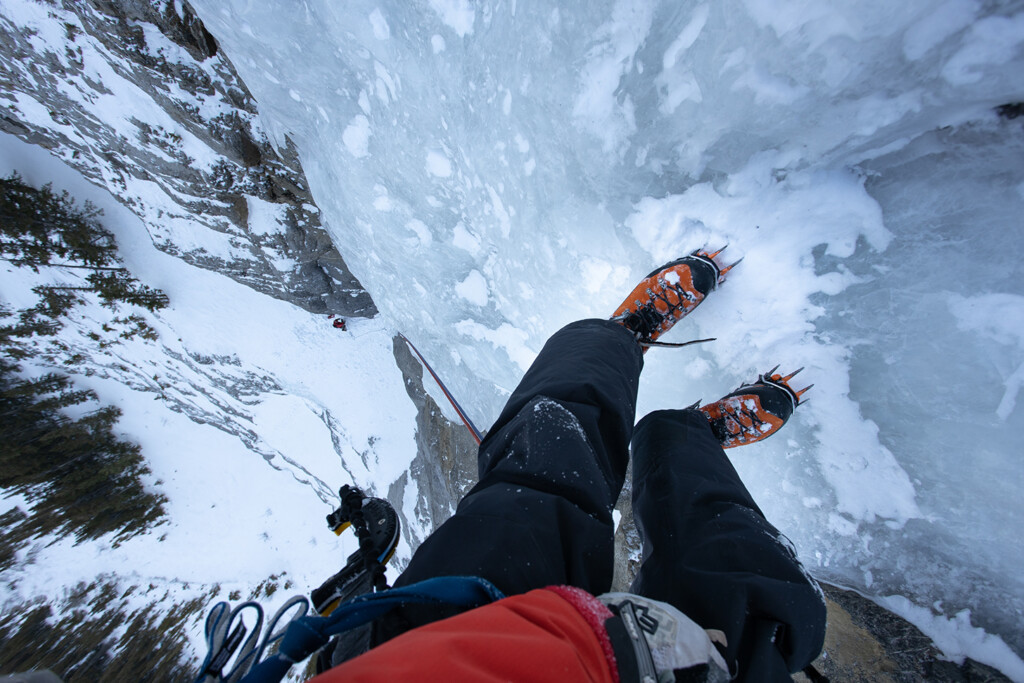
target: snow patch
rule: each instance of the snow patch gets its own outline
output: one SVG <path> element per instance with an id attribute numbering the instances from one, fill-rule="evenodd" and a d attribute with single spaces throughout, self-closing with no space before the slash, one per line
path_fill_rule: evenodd
<path id="1" fill-rule="evenodd" d="M 665 52 L 663 58 L 663 70 L 669 70 L 676 66 L 682 55 L 686 51 L 695 43 L 706 23 L 709 15 L 709 8 L 707 4 L 702 4 L 694 8 L 690 21 Z"/>
<path id="2" fill-rule="evenodd" d="M 478 256 L 481 252 L 481 242 L 475 235 L 468 230 L 462 222 L 459 222 L 454 229 L 452 244 L 456 247 L 465 251 L 474 256 Z"/>
<path id="3" fill-rule="evenodd" d="M 247 195 L 246 199 L 248 210 L 248 223 L 249 231 L 256 235 L 265 236 L 271 234 L 279 234 L 285 232 L 284 220 L 285 206 Z"/>
<path id="4" fill-rule="evenodd" d="M 536 357 L 536 352 L 532 351 L 526 344 L 529 335 L 507 323 L 504 323 L 494 330 L 472 320 L 464 320 L 456 323 L 455 328 L 458 333 L 477 340 L 486 342 L 505 353 L 511 361 L 515 363 L 522 372 L 526 371 Z"/>
<path id="5" fill-rule="evenodd" d="M 455 292 L 458 296 L 474 305 L 482 307 L 487 305 L 489 296 L 489 291 L 486 279 L 478 270 L 472 270 L 465 279 L 455 285 Z"/>
<path id="6" fill-rule="evenodd" d="M 374 186 L 374 196 L 373 205 L 376 210 L 384 212 L 389 212 L 395 207 L 389 195 L 387 188 L 379 184 Z"/>
<path id="7" fill-rule="evenodd" d="M 451 176 L 453 171 L 451 162 L 449 158 L 443 154 L 433 150 L 427 152 L 426 161 L 426 169 L 429 174 L 439 178 L 447 178 Z"/>
<path id="8" fill-rule="evenodd" d="M 470 0 L 429 0 L 430 6 L 437 14 L 444 24 L 450 28 L 461 38 L 473 33 L 475 18 L 475 11 Z"/>
<path id="9" fill-rule="evenodd" d="M 629 270 L 623 266 L 609 263 L 603 260 L 591 258 L 584 258 L 580 263 L 581 282 L 584 290 L 591 295 L 603 290 L 623 289 L 628 280 Z"/>
<path id="10" fill-rule="evenodd" d="M 343 132 L 342 136 L 342 140 L 351 155 L 357 158 L 366 158 L 369 154 L 369 140 L 371 133 L 370 123 L 366 116 L 361 115 L 357 115 L 350 122 Z"/>
<path id="11" fill-rule="evenodd" d="M 433 240 L 432 234 L 426 224 L 420 220 L 416 219 L 411 219 L 406 223 L 406 227 L 416 235 L 419 244 L 423 246 L 427 246 L 431 244 Z"/>
<path id="12" fill-rule="evenodd" d="M 390 28 L 383 14 L 379 8 L 375 8 L 368 17 L 373 31 L 374 37 L 378 40 L 384 41 L 390 39 Z"/>
<path id="13" fill-rule="evenodd" d="M 935 613 L 929 608 L 916 605 L 903 596 L 893 595 L 877 599 L 880 604 L 908 621 L 918 628 L 952 661 L 960 663 L 967 657 L 996 668 L 1015 681 L 1024 681 L 1024 661 L 1000 637 L 988 633 L 983 629 L 972 625 L 970 610 L 965 609 L 950 617 Z"/>
<path id="14" fill-rule="evenodd" d="M 601 140 L 604 151 L 624 154 L 627 138 L 637 129 L 631 101 L 627 96 L 620 100 L 617 93 L 621 79 L 632 67 L 636 53 L 641 47 L 650 31 L 654 15 L 653 7 L 628 0 L 617 0 L 610 20 L 599 28 L 594 37 L 594 45 L 588 52 L 578 79 L 578 91 L 573 104 L 573 117 L 579 127 Z"/>

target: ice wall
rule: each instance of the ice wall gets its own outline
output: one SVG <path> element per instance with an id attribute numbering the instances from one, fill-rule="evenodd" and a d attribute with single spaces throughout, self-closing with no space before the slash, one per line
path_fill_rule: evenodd
<path id="1" fill-rule="evenodd" d="M 1023 590 L 1020 493 L 1024 478 L 1019 438 L 1024 428 L 1024 411 L 1018 401 L 1024 370 L 1024 303 L 1020 246 L 1024 203 L 1024 119 L 988 121 L 927 133 L 902 149 L 863 164 L 869 193 L 879 201 L 893 238 L 885 252 L 875 255 L 863 249 L 842 264 L 864 279 L 824 304 L 828 312 L 816 324 L 851 345 L 850 397 L 859 403 L 864 416 L 879 425 L 879 440 L 895 454 L 914 483 L 922 517 L 886 537 L 865 565 L 888 589 L 905 595 L 934 594 L 950 608 L 973 605 L 977 617 L 999 632 L 1020 634 Z"/>
<path id="2" fill-rule="evenodd" d="M 758 500 L 816 573 L 877 596 L 899 593 L 948 617 L 970 609 L 972 620 L 1024 652 L 1022 546 L 1011 531 L 1022 527 L 1020 448 L 1013 438 L 1024 424 L 1017 394 L 1024 379 L 1024 291 L 1019 278 L 1024 172 L 1021 123 L 996 117 L 994 106 L 1024 100 L 1024 7 L 1021 3 L 729 0 L 722 2 L 427 2 L 270 2 L 197 0 L 196 7 L 255 95 L 268 130 L 295 141 L 318 203 L 342 253 L 388 320 L 417 343 L 484 427 L 549 334 L 573 318 L 607 315 L 638 278 L 663 261 L 709 243 L 746 257 L 727 284 L 672 334 L 677 339 L 716 335 L 719 341 L 696 350 L 650 353 L 641 392 L 641 410 L 712 399 L 778 362 L 804 371 L 817 386 L 784 435 L 736 454 L 733 460 Z"/>

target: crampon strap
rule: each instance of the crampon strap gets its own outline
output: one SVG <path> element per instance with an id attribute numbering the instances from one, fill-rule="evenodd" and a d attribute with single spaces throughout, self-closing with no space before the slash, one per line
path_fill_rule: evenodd
<path id="1" fill-rule="evenodd" d="M 270 632 L 258 649 L 254 647 L 262 622 L 262 610 L 256 605 L 260 618 L 236 664 L 225 675 L 220 672 L 246 633 L 240 621 L 232 631 L 230 626 L 242 609 L 256 603 L 246 603 L 235 609 L 225 623 L 225 618 L 230 609 L 226 603 L 217 603 L 208 617 L 206 631 L 210 649 L 196 683 L 280 683 L 292 665 L 301 662 L 326 644 L 331 637 L 371 622 L 397 607 L 411 604 L 449 606 L 472 609 L 506 597 L 493 584 L 479 577 L 438 577 L 407 586 L 360 596 L 340 605 L 327 617 L 305 616 L 305 608 L 281 630 L 273 633 L 273 628 L 282 614 L 306 598 L 292 598 L 275 616 L 270 625 Z M 276 653 L 259 662 L 267 646 L 277 642 Z"/>
<path id="2" fill-rule="evenodd" d="M 718 338 L 707 338 L 705 339 L 698 339 L 680 343 L 651 341 L 646 339 L 641 339 L 637 342 L 643 347 L 655 347 L 678 348 L 694 344 L 714 341 Z"/>

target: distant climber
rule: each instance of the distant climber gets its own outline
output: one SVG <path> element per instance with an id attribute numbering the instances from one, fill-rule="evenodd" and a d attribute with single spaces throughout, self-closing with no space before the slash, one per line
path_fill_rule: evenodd
<path id="1" fill-rule="evenodd" d="M 646 350 L 725 279 L 715 254 L 700 250 L 655 270 L 638 285 L 609 320 L 583 320 L 564 327 L 547 341 L 479 448 L 479 482 L 461 501 L 454 515 L 423 542 L 396 583 L 396 590 L 445 575 L 481 577 L 509 597 L 468 611 L 441 604 L 400 606 L 374 623 L 371 650 L 360 655 L 337 644 L 316 682 L 411 680 L 706 681 L 785 681 L 819 655 L 824 641 L 825 605 L 820 589 L 798 561 L 790 543 L 764 517 L 722 449 L 757 442 L 777 432 L 790 417 L 804 392 L 790 388 L 791 377 L 770 371 L 711 404 L 653 412 L 634 425 L 639 378 Z M 643 562 L 629 593 L 611 593 L 614 524 L 612 510 L 624 482 L 632 448 L 634 518 L 643 544 Z"/>
<path id="2" fill-rule="evenodd" d="M 345 319 L 335 316 L 335 314 L 330 314 L 327 319 L 333 319 L 332 327 L 346 331 L 347 329 L 347 324 Z"/>

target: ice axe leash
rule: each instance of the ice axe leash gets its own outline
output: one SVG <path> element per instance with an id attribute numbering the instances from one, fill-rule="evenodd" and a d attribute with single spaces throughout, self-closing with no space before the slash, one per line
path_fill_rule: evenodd
<path id="1" fill-rule="evenodd" d="M 437 374 L 432 368 L 428 362 L 411 341 L 403 334 L 399 332 L 399 335 L 409 346 L 416 355 L 424 367 L 430 374 L 438 385 L 464 424 L 470 432 L 478 445 L 482 442 L 483 436 L 479 431 Z"/>

